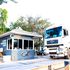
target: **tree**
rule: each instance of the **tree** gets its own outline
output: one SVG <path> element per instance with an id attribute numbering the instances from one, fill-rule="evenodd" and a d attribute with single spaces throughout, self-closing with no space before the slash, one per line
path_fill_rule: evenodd
<path id="1" fill-rule="evenodd" d="M 46 28 L 51 25 L 51 23 L 47 21 L 47 20 L 40 17 L 35 18 L 31 17 L 25 17 L 27 18 L 23 17 L 20 17 L 16 22 L 12 23 L 11 22 L 10 28 L 11 30 L 17 27 L 20 27 L 24 30 L 31 32 L 36 32 L 42 35 L 43 35 L 44 28 Z M 43 41 L 39 39 L 38 38 L 35 42 L 35 46 L 37 47 L 41 45 L 43 45 Z"/>
<path id="2" fill-rule="evenodd" d="M 14 22 L 11 23 L 10 28 L 11 30 L 16 28 L 17 27 L 21 27 L 22 29 L 27 31 L 27 23 L 25 18 L 24 17 L 20 17 L 17 21 L 13 23 Z"/>
<path id="3" fill-rule="evenodd" d="M 7 3 L 9 1 L 5 0 L 0 0 L 0 5 L 4 4 L 2 3 Z M 18 3 L 14 0 L 8 0 L 14 2 L 14 3 Z"/>
<path id="4" fill-rule="evenodd" d="M 7 32 L 5 31 L 6 29 L 5 23 L 7 23 L 7 16 L 8 18 L 7 13 L 8 13 L 6 9 L 4 9 L 0 8 L 0 34 L 5 33 L 3 32 Z"/>
<path id="5" fill-rule="evenodd" d="M 20 27 L 24 30 L 31 32 L 38 32 L 39 34 L 43 34 L 43 29 L 51 25 L 50 22 L 47 21 L 47 20 L 40 17 L 35 18 L 31 17 L 25 17 L 27 18 L 23 17 L 20 17 L 16 22 L 12 23 L 11 22 L 10 28 L 13 29 L 19 26 Z"/>

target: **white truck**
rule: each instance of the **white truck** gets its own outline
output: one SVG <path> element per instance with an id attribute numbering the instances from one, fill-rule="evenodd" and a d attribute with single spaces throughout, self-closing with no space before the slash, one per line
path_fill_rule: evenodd
<path id="1" fill-rule="evenodd" d="M 49 27 L 44 30 L 44 48 L 48 49 L 45 51 L 49 51 L 49 54 L 51 58 L 55 58 L 66 57 L 64 58 L 69 57 L 70 59 L 70 56 L 68 54 L 69 52 L 68 51 L 70 48 L 70 37 L 69 33 L 68 28 L 64 27 L 66 26 L 60 25 L 53 25 Z"/>

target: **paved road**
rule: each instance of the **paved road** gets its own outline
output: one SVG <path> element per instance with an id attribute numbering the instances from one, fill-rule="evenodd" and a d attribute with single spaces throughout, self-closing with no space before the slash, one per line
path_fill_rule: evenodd
<path id="1" fill-rule="evenodd" d="M 43 69 L 41 70 L 45 69 L 48 70 L 48 66 L 46 66 L 54 63 L 56 63 L 56 61 L 54 62 L 55 61 L 50 61 L 50 62 L 45 59 L 34 59 L 36 60 L 32 60 L 22 61 L 17 62 L 5 63 L 0 65 L 0 70 L 38 70 Z M 60 60 L 60 62 L 61 62 L 61 61 Z"/>
<path id="2" fill-rule="evenodd" d="M 59 62 L 65 61 L 66 59 L 50 59 L 48 54 L 48 56 L 38 56 L 34 59 L 33 60 L 22 60 L 22 61 L 17 61 L 17 62 L 2 63 L 2 64 L 0 64 L 0 70 L 32 70 L 36 68 L 40 68 L 40 67 L 43 68 L 42 66 L 46 67 L 46 65 L 54 64 L 54 63 L 58 63 Z M 54 69 L 54 70 L 64 70 L 64 68 L 60 68 L 60 69 Z M 36 70 L 38 70 L 38 69 L 36 69 Z M 59 65 L 56 65 L 59 66 Z M 41 69 L 41 70 L 43 70 Z M 55 67 L 56 67 L 56 66 Z M 39 69 L 40 70 L 40 69 Z M 46 70 L 47 70 L 47 69 Z"/>

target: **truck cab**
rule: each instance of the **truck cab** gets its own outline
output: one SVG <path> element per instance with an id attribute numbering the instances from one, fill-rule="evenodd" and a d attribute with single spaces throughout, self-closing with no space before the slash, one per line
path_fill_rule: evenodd
<path id="1" fill-rule="evenodd" d="M 65 57 L 69 56 L 67 55 L 67 51 L 70 47 L 69 33 L 67 29 L 65 29 L 67 28 L 61 25 L 56 26 L 58 25 L 55 26 L 54 24 L 53 26 L 51 26 L 45 29 L 44 34 L 44 46 L 49 50 L 49 54 L 51 58 L 57 57 L 57 58 L 61 57 Z"/>

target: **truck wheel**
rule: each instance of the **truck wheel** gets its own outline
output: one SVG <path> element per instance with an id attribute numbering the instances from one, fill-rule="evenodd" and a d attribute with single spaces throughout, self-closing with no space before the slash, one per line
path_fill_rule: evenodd
<path id="1" fill-rule="evenodd" d="M 68 59 L 68 56 L 64 56 L 64 59 Z"/>
<path id="2" fill-rule="evenodd" d="M 53 58 L 53 56 L 50 56 L 50 58 Z"/>

